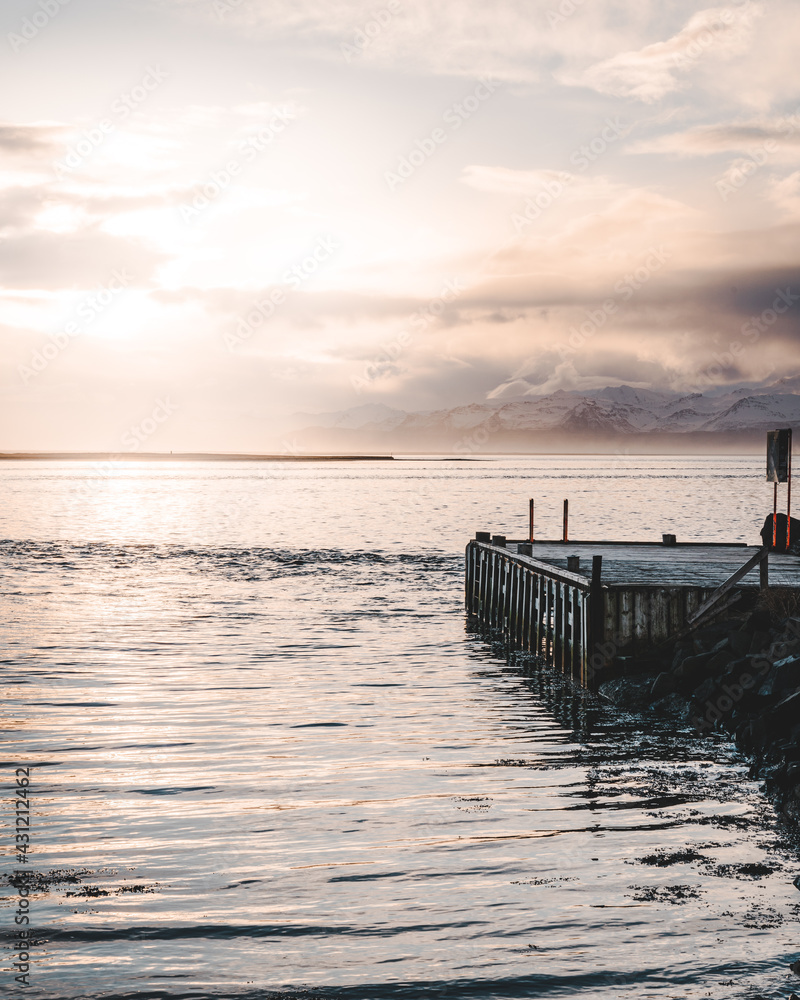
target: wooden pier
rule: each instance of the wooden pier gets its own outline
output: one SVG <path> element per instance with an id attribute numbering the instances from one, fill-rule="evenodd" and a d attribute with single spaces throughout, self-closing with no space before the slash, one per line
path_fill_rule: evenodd
<path id="1" fill-rule="evenodd" d="M 743 594 L 767 588 L 800 592 L 800 558 L 745 544 L 678 543 L 668 534 L 662 542 L 507 541 L 503 536 L 479 532 L 466 548 L 466 609 L 486 626 L 501 630 L 512 645 L 539 655 L 584 686 L 592 687 L 597 673 L 618 656 L 642 656 L 678 634 L 709 621 L 742 598 Z"/>

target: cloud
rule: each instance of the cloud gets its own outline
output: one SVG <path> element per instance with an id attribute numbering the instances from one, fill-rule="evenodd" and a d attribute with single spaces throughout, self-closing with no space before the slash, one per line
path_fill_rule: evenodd
<path id="1" fill-rule="evenodd" d="M 28 157 L 39 155 L 51 155 L 58 147 L 58 143 L 65 130 L 64 126 L 58 123 L 45 122 L 41 123 L 20 124 L 6 123 L 0 123 L 0 149 L 2 153 Z"/>
<path id="2" fill-rule="evenodd" d="M 573 211 L 586 211 L 577 204 L 595 201 L 602 205 L 608 205 L 629 192 L 630 188 L 603 175 L 591 176 L 547 169 L 533 170 L 520 170 L 493 166 L 471 165 L 465 167 L 460 180 L 466 185 L 482 192 L 526 199 L 525 206 L 518 206 L 511 219 L 517 232 L 527 228 L 531 222 L 537 219 L 557 202 Z"/>
<path id="3" fill-rule="evenodd" d="M 0 242 L 0 271 L 4 287 L 20 289 L 29 288 L 91 288 L 106 278 L 114 270 L 129 271 L 136 285 L 147 284 L 163 258 L 157 253 L 131 241 L 122 240 L 94 229 L 66 235 L 58 233 L 34 232 Z"/>
<path id="4" fill-rule="evenodd" d="M 573 78 L 571 82 L 581 83 L 603 93 L 621 97 L 633 97 L 649 104 L 682 87 L 682 77 L 693 69 L 700 60 L 710 58 L 729 58 L 747 49 L 752 22 L 762 11 L 761 5 L 750 1 L 742 7 L 709 8 L 694 14 L 680 31 L 665 41 L 651 44 L 638 50 L 623 52 L 590 67 L 577 79 Z"/>
<path id="5" fill-rule="evenodd" d="M 612 386 L 629 385 L 635 388 L 648 388 L 652 385 L 652 372 L 649 373 L 651 378 L 644 382 L 637 382 L 614 375 L 602 374 L 581 374 L 572 361 L 568 360 L 556 364 L 551 374 L 544 381 L 532 383 L 523 377 L 516 376 L 507 382 L 500 385 L 487 394 L 488 399 L 506 398 L 512 396 L 544 396 L 559 390 L 566 391 L 588 391 Z"/>
<path id="6" fill-rule="evenodd" d="M 163 0 L 162 6 L 176 7 L 201 18 L 213 18 L 220 27 L 256 32 L 315 55 L 342 60 L 391 65 L 406 72 L 418 71 L 473 76 L 492 74 L 508 79 L 531 81 L 540 76 L 532 58 L 547 48 L 546 0 L 535 0 L 533 5 L 516 0 L 505 0 L 488 8 L 481 4 L 448 0 L 433 5 L 424 0 L 338 0 L 279 0 L 267 3 L 260 0 Z"/>
<path id="7" fill-rule="evenodd" d="M 734 151 L 748 151 L 757 146 L 773 144 L 800 148 L 800 119 L 796 115 L 768 120 L 701 126 L 680 132 L 640 141 L 626 147 L 626 152 L 635 154 L 644 153 L 673 153 L 684 156 L 702 156 Z"/>
<path id="8" fill-rule="evenodd" d="M 800 171 L 796 171 L 781 179 L 774 178 L 770 180 L 767 190 L 767 197 L 773 202 L 784 218 L 790 219 L 794 221 L 800 220 Z"/>
<path id="9" fill-rule="evenodd" d="M 661 0 L 618 0 L 613 4 L 576 2 L 567 17 L 558 13 L 566 5 L 557 0 L 497 0 L 489 6 L 481 0 L 442 0 L 434 4 L 426 0 L 325 0 L 160 0 L 160 6 L 179 9 L 193 17 L 213 20 L 220 30 L 254 33 L 319 58 L 391 68 L 405 74 L 432 74 L 478 76 L 488 73 L 504 80 L 530 84 L 545 78 L 548 64 L 563 63 L 578 67 L 607 58 L 619 50 L 619 45 L 640 46 L 649 22 L 664 17 Z M 679 11 L 695 6 L 694 0 L 673 0 Z"/>
<path id="10" fill-rule="evenodd" d="M 561 171 L 543 169 L 533 170 L 521 170 L 499 166 L 471 165 L 464 168 L 461 181 L 469 186 L 481 191 L 508 195 L 523 196 L 537 193 L 543 190 L 547 190 L 555 185 L 564 185 L 575 180 L 574 175 Z"/>

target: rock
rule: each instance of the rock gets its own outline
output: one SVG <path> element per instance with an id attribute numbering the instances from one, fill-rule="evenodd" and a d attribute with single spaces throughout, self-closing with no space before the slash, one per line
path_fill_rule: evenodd
<path id="1" fill-rule="evenodd" d="M 714 652 L 708 663 L 707 668 L 709 674 L 715 674 L 726 671 L 730 662 L 734 659 L 729 648 L 720 651 Z"/>
<path id="2" fill-rule="evenodd" d="M 800 684 L 800 656 L 789 656 L 776 662 L 771 671 L 774 678 L 774 687 L 776 691 L 781 691 L 796 690 Z"/>
<path id="3" fill-rule="evenodd" d="M 686 712 L 688 703 L 679 693 L 670 693 L 656 702 L 651 706 L 652 710 L 661 715 L 672 715 L 684 717 Z"/>
<path id="4" fill-rule="evenodd" d="M 676 677 L 682 679 L 690 679 L 704 675 L 706 666 L 712 658 L 713 654 L 709 652 L 705 652 L 686 657 L 674 671 Z"/>
<path id="5" fill-rule="evenodd" d="M 761 773 L 761 778 L 764 782 L 765 790 L 769 793 L 784 786 L 786 775 L 785 765 L 778 763 L 763 769 Z"/>
<path id="6" fill-rule="evenodd" d="M 795 724 L 800 714 L 800 692 L 794 692 L 774 706 L 769 713 L 767 722 L 774 741 L 779 737 L 785 735 Z"/>
<path id="7" fill-rule="evenodd" d="M 735 739 L 744 749 L 749 751 L 753 749 L 752 730 L 752 721 L 747 721 L 740 724 L 735 731 Z"/>
<path id="8" fill-rule="evenodd" d="M 768 676 L 764 682 L 760 686 L 757 690 L 757 696 L 763 700 L 773 698 L 776 692 L 775 687 L 774 677 Z"/>
<path id="9" fill-rule="evenodd" d="M 758 668 L 755 665 L 756 658 L 748 655 L 737 659 L 730 660 L 727 664 L 724 672 L 729 675 L 733 675 L 747 673 L 752 676 L 756 673 Z"/>
<path id="10" fill-rule="evenodd" d="M 787 739 L 779 740 L 775 745 L 775 751 L 780 754 L 788 765 L 796 762 L 800 762 L 800 746 L 798 746 L 798 737 L 791 735 Z"/>
<path id="11" fill-rule="evenodd" d="M 615 678 L 600 685 L 598 694 L 618 706 L 636 713 L 650 707 L 654 713 L 676 717 L 695 727 L 699 735 L 723 728 L 734 734 L 739 747 L 755 757 L 750 774 L 761 779 L 777 810 L 790 821 L 800 825 L 800 617 L 776 622 L 770 631 L 769 615 L 756 611 L 743 626 L 741 616 L 702 629 L 661 650 L 639 663 L 641 672 Z M 795 883 L 800 890 L 800 875 Z"/>
<path id="12" fill-rule="evenodd" d="M 771 638 L 770 632 L 756 631 L 753 635 L 751 640 L 749 652 L 752 654 L 758 654 L 768 649 Z"/>
<path id="13" fill-rule="evenodd" d="M 671 672 L 664 671 L 656 677 L 650 690 L 650 697 L 655 701 L 674 692 L 676 688 L 675 679 Z"/>
<path id="14" fill-rule="evenodd" d="M 769 630 L 771 626 L 771 617 L 769 611 L 762 608 L 753 611 L 743 628 L 743 630 L 751 633 L 756 632 L 763 632 Z"/>
<path id="15" fill-rule="evenodd" d="M 729 645 L 732 653 L 736 656 L 743 656 L 749 652 L 752 636 L 752 632 L 733 632 L 729 637 Z"/>
<path id="16" fill-rule="evenodd" d="M 713 700 L 717 692 L 717 686 L 713 678 L 706 678 L 695 690 L 692 697 L 698 702 L 703 704 L 708 700 Z"/>
<path id="17" fill-rule="evenodd" d="M 617 677 L 598 686 L 598 695 L 618 706 L 636 711 L 646 709 L 651 704 L 650 693 L 654 678 L 646 676 Z"/>
<path id="18" fill-rule="evenodd" d="M 763 716 L 758 716 L 751 721 L 750 728 L 750 738 L 751 744 L 754 750 L 762 750 L 767 744 L 767 726 Z"/>
<path id="19" fill-rule="evenodd" d="M 796 655 L 800 654 L 800 637 L 793 632 L 785 631 L 779 635 L 778 644 L 782 647 L 785 656 Z"/>
<path id="20" fill-rule="evenodd" d="M 781 811 L 789 820 L 795 823 L 800 822 L 800 802 L 794 799 L 789 799 L 782 807 Z"/>
<path id="21" fill-rule="evenodd" d="M 685 658 L 694 652 L 690 645 L 688 645 L 680 641 L 675 647 L 674 655 L 671 664 L 671 669 L 676 669 Z"/>

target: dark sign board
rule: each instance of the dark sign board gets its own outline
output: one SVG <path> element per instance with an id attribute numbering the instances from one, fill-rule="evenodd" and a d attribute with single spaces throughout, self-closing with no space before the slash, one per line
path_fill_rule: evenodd
<path id="1" fill-rule="evenodd" d="M 791 465 L 791 446 L 792 432 L 789 428 L 767 432 L 767 457 L 766 478 L 768 482 L 780 483 L 789 481 Z"/>

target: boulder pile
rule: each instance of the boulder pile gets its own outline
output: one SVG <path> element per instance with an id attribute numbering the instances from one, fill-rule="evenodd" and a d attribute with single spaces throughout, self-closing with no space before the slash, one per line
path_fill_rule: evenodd
<path id="1" fill-rule="evenodd" d="M 697 630 L 664 649 L 645 667 L 645 672 L 633 672 L 599 684 L 598 694 L 622 707 L 675 714 L 695 727 L 698 735 L 721 729 L 731 734 L 741 748 L 753 757 L 752 775 L 764 779 L 765 789 L 779 811 L 792 822 L 800 825 L 800 618 L 791 616 L 778 619 L 762 607 L 745 616 L 735 617 Z"/>

